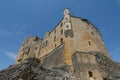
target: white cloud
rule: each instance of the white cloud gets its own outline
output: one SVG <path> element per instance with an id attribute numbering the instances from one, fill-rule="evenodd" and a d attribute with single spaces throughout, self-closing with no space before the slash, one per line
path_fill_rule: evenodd
<path id="1" fill-rule="evenodd" d="M 15 52 L 12 52 L 9 51 L 5 52 L 5 55 L 9 57 L 11 59 L 15 60 L 16 56 L 17 56 Z"/>

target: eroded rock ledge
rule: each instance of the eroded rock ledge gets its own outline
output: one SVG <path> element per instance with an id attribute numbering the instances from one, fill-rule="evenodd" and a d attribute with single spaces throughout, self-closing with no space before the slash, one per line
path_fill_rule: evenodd
<path id="1" fill-rule="evenodd" d="M 75 73 L 72 73 L 69 69 L 67 65 L 62 66 L 58 67 L 54 67 L 50 69 L 45 68 L 40 64 L 40 60 L 38 59 L 33 58 L 29 58 L 24 61 L 24 63 L 16 65 L 12 65 L 7 68 L 7 69 L 0 71 L 0 80 L 80 80 Z M 97 61 L 100 72 L 103 73 L 103 75 L 106 77 L 102 80 L 120 80 L 120 63 L 115 62 L 101 54 L 99 54 L 96 52 L 92 52 L 92 54 L 96 57 L 96 61 Z M 104 72 L 108 73 L 106 74 L 104 74 Z"/>
<path id="2" fill-rule="evenodd" d="M 24 63 L 16 65 L 13 65 L 8 68 L 7 69 L 0 72 L 0 80 L 75 80 L 74 74 L 73 76 L 72 73 L 68 72 L 68 71 L 64 66 L 62 67 L 55 67 L 51 69 L 49 69 L 43 68 L 38 59 L 28 58 L 30 59 L 25 60 Z"/>

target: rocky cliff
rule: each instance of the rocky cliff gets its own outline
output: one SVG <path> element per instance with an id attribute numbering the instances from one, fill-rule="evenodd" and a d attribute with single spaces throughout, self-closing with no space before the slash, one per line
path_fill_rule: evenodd
<path id="1" fill-rule="evenodd" d="M 29 58 L 30 59 L 26 59 L 24 62 L 24 63 L 16 65 L 13 65 L 8 68 L 5 70 L 0 71 L 0 80 L 76 80 L 73 74 L 72 76 L 72 73 L 68 72 L 67 68 L 65 66 L 61 67 L 54 67 L 51 69 L 49 69 L 43 68 L 39 61 L 39 59 Z"/>
<path id="2" fill-rule="evenodd" d="M 9 66 L 7 69 L 0 71 L 0 80 L 80 80 L 77 75 L 69 70 L 69 66 L 66 66 L 68 65 L 54 67 L 50 69 L 45 68 L 40 64 L 40 60 L 38 59 L 32 58 L 28 58 L 30 59 L 26 59 L 22 64 L 14 65 Z M 120 64 L 106 57 L 101 54 L 97 54 L 96 52 L 93 52 L 93 54 L 96 58 L 97 64 L 98 62 L 99 69 L 103 74 L 104 76 L 105 76 L 103 80 L 120 80 Z M 103 73 L 108 73 L 106 74 Z"/>

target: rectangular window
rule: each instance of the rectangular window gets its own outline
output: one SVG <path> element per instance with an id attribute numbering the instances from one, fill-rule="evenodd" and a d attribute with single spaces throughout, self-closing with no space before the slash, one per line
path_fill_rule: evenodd
<path id="1" fill-rule="evenodd" d="M 56 36 L 54 36 L 54 43 L 56 40 Z"/>
<path id="2" fill-rule="evenodd" d="M 89 76 L 89 77 L 93 77 L 93 73 L 90 71 L 88 72 Z"/>
<path id="3" fill-rule="evenodd" d="M 60 35 L 64 34 L 63 33 L 63 29 L 60 30 Z"/>
<path id="4" fill-rule="evenodd" d="M 54 34 L 56 34 L 56 30 L 55 29 Z"/>
<path id="5" fill-rule="evenodd" d="M 89 46 L 91 46 L 91 42 L 89 40 L 88 42 Z"/>
<path id="6" fill-rule="evenodd" d="M 43 42 L 42 48 L 44 48 L 44 44 Z"/>
<path id="7" fill-rule="evenodd" d="M 69 25 L 66 25 L 66 28 L 69 28 Z"/>
<path id="8" fill-rule="evenodd" d="M 63 27 L 63 23 L 61 23 L 60 26 L 61 29 Z"/>
<path id="9" fill-rule="evenodd" d="M 45 42 L 45 47 L 49 46 L 48 45 L 48 41 Z"/>
<path id="10" fill-rule="evenodd" d="M 63 43 L 63 38 L 61 38 L 60 41 L 60 43 Z"/>

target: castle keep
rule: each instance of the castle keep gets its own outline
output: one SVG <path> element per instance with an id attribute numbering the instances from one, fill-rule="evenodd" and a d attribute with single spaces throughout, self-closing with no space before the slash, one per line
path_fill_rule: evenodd
<path id="1" fill-rule="evenodd" d="M 71 15 L 68 9 L 65 9 L 64 12 L 64 16 L 63 18 L 55 28 L 51 31 L 46 33 L 44 37 L 42 38 L 40 38 L 36 36 L 34 36 L 26 38 L 21 46 L 20 50 L 16 59 L 15 64 L 23 63 L 26 58 L 36 58 L 40 59 L 40 62 L 44 67 L 51 68 L 55 66 L 61 66 L 65 64 L 71 67 L 71 70 L 75 73 L 80 77 L 80 80 L 91 80 L 88 78 L 92 77 L 95 77 L 96 79 L 97 80 L 103 80 L 103 76 L 99 70 L 97 66 L 96 58 L 93 54 L 92 56 L 92 52 L 100 52 L 96 54 L 101 54 L 109 58 L 110 58 L 109 54 L 108 53 L 103 40 L 101 34 L 97 28 L 93 25 L 86 19 L 81 18 Z M 84 77 L 81 77 L 82 76 Z"/>

